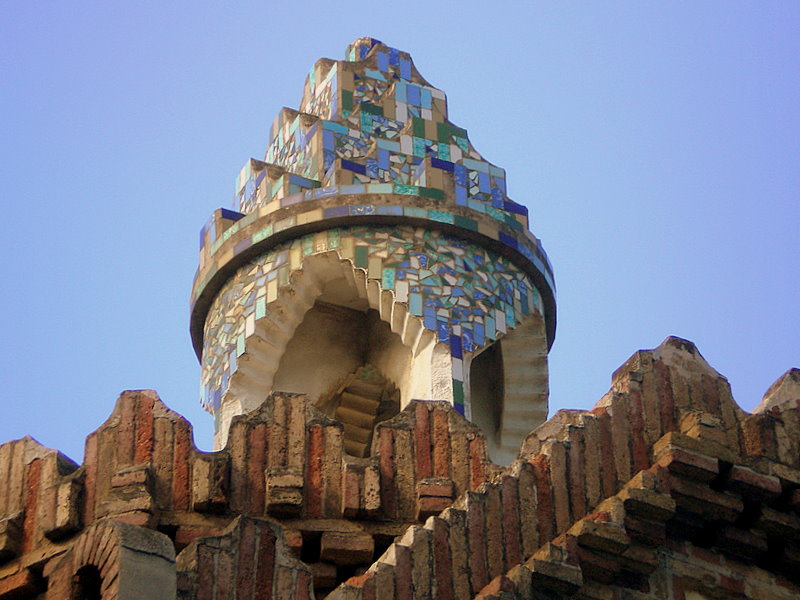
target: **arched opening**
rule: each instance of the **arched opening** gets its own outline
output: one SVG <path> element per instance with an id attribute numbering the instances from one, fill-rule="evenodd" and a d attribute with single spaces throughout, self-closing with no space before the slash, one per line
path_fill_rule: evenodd
<path id="1" fill-rule="evenodd" d="M 517 456 L 521 442 L 531 431 L 546 420 L 548 395 L 547 374 L 547 350 L 543 318 L 537 313 L 528 318 L 478 355 L 472 357 L 469 366 L 467 395 L 470 408 L 469 418 L 481 428 L 487 439 L 487 448 L 490 458 L 498 464 L 508 464 Z"/>
<path id="2" fill-rule="evenodd" d="M 399 412 L 401 394 L 398 384 L 407 379 L 411 361 L 411 352 L 374 309 L 361 310 L 317 300 L 302 321 L 287 344 L 274 377 L 273 386 L 276 390 L 306 394 L 323 412 L 344 424 L 344 446 L 349 454 L 360 457 L 369 456 L 374 425 Z"/>
<path id="3" fill-rule="evenodd" d="M 72 587 L 71 600 L 101 600 L 102 596 L 101 590 L 102 584 L 102 578 L 99 569 L 93 565 L 87 565 L 80 568 L 74 576 Z"/>
<path id="4" fill-rule="evenodd" d="M 498 440 L 502 423 L 504 391 L 503 360 L 501 342 L 497 341 L 471 360 L 469 379 L 470 391 L 471 420 L 480 427 L 486 436 L 489 447 L 499 444 Z"/>

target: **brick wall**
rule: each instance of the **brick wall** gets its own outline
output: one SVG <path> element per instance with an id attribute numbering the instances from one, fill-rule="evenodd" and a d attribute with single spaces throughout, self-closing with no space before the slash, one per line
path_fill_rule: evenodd
<path id="1" fill-rule="evenodd" d="M 695 592 L 710 598 L 788 598 L 795 594 L 800 556 L 800 389 L 791 370 L 773 388 L 758 412 L 748 416 L 733 401 L 727 381 L 713 370 L 689 342 L 671 337 L 655 350 L 638 352 L 613 375 L 611 391 L 590 411 L 561 411 L 529 435 L 513 465 L 502 469 L 487 459 L 483 434 L 444 402 L 413 402 L 394 418 L 377 426 L 370 458 L 354 458 L 343 452 L 341 425 L 318 411 L 301 396 L 275 393 L 257 410 L 234 420 L 226 448 L 216 453 L 198 452 L 192 441 L 191 426 L 149 391 L 123 392 L 107 422 L 87 438 L 85 463 L 80 466 L 27 438 L 0 446 L 0 508 L 0 599 L 32 597 L 61 585 L 90 560 L 85 548 L 102 545 L 94 533 L 114 522 L 169 542 L 177 553 L 178 598 L 322 596 L 341 583 L 331 597 L 465 598 L 486 597 L 666 598 L 683 600 Z"/>

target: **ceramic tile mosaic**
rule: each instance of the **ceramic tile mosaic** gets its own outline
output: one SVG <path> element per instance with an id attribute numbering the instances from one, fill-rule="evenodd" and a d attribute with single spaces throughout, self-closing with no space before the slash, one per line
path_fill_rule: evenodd
<path id="1" fill-rule="evenodd" d="M 291 273 L 300 270 L 305 256 L 334 250 L 407 307 L 435 337 L 440 349 L 449 349 L 455 408 L 465 414 L 464 373 L 472 356 L 535 313 L 544 320 L 549 343 L 555 327 L 553 270 L 539 240 L 528 230 L 528 209 L 508 198 L 505 171 L 483 159 L 469 141 L 466 130 L 448 121 L 446 94 L 428 84 L 417 71 L 409 55 L 371 38 L 361 38 L 348 48 L 345 62 L 321 58 L 307 75 L 299 111 L 283 108 L 272 123 L 264 160 L 249 159 L 237 177 L 233 210 L 218 210 L 201 232 L 200 266 L 192 292 L 192 336 L 202 364 L 201 403 L 215 414 L 258 320 L 269 317 L 271 305 L 291 283 Z M 300 228 L 318 233 L 290 238 Z"/>
<path id="2" fill-rule="evenodd" d="M 281 290 L 289 285 L 291 273 L 301 267 L 303 256 L 334 251 L 368 273 L 368 278 L 378 280 L 383 290 L 393 290 L 396 301 L 407 303 L 411 313 L 421 318 L 426 328 L 437 333 L 437 341 L 448 344 L 453 363 L 454 402 L 458 410 L 464 412 L 463 375 L 462 361 L 465 353 L 470 353 L 490 343 L 535 311 L 542 312 L 542 301 L 539 293 L 525 274 L 506 259 L 481 247 L 430 229 L 397 226 L 392 228 L 362 227 L 338 228 L 302 237 L 276 247 L 238 270 L 217 295 L 206 322 L 202 363 L 201 403 L 212 413 L 217 409 L 236 365 L 237 358 L 245 351 L 245 336 L 254 329 L 255 321 L 264 317 Z"/>
<path id="3" fill-rule="evenodd" d="M 344 216 L 355 217 L 369 217 L 375 215 L 388 215 L 422 219 L 456 225 L 463 229 L 473 231 L 511 247 L 527 258 L 540 271 L 551 290 L 555 289 L 552 267 L 540 241 L 524 228 L 520 222 L 508 215 L 494 227 L 481 226 L 476 220 L 445 210 L 419 208 L 401 205 L 374 204 L 367 201 L 375 194 L 413 195 L 440 199 L 442 192 L 434 188 L 393 184 L 370 184 L 362 185 L 333 186 L 311 190 L 283 198 L 280 204 L 287 206 L 315 199 L 345 195 L 365 195 L 364 204 L 346 204 L 321 210 L 313 209 L 265 226 L 238 243 L 234 249 L 233 255 L 271 236 L 278 231 L 306 222 L 340 218 Z M 247 215 L 222 209 L 228 222 L 235 222 L 218 235 L 213 228 L 213 219 L 201 230 L 201 257 L 207 257 L 212 262 L 195 282 L 191 302 L 195 302 L 198 295 L 226 260 L 217 254 L 225 243 L 238 232 L 269 213 L 270 206 L 262 206 Z M 506 235 L 501 228 L 503 224 L 518 231 L 519 239 Z"/>
<path id="4" fill-rule="evenodd" d="M 306 79 L 300 112 L 284 108 L 273 123 L 264 162 L 248 161 L 237 179 L 234 197 L 234 209 L 247 213 L 262 205 L 278 202 L 292 190 L 279 179 L 286 173 L 304 179 L 304 189 L 345 184 L 393 183 L 438 189 L 446 202 L 488 215 L 502 222 L 510 217 L 527 228 L 527 208 L 507 198 L 505 171 L 483 159 L 470 143 L 466 131 L 448 121 L 445 93 L 427 84 L 416 71 L 409 55 L 371 38 L 365 38 L 348 47 L 347 61 L 319 60 Z M 270 172 L 271 165 L 280 167 L 278 174 Z"/>

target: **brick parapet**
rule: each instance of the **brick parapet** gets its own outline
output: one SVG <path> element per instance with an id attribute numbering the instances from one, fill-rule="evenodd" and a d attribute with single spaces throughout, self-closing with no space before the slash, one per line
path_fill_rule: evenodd
<path id="1" fill-rule="evenodd" d="M 710 368 L 690 343 L 672 338 L 653 351 L 638 353 L 614 374 L 612 389 L 591 411 L 562 411 L 528 436 L 515 463 L 503 469 L 487 460 L 483 434 L 444 402 L 414 402 L 396 417 L 377 426 L 370 458 L 355 458 L 343 453 L 341 427 L 298 395 L 274 393 L 258 410 L 234 420 L 227 448 L 215 453 L 199 452 L 193 444 L 191 426 L 148 391 L 123 393 L 109 419 L 87 438 L 85 462 L 79 466 L 28 438 L 0 445 L 0 473 L 7 482 L 0 495 L 0 599 L 42 588 L 55 563 L 84 543 L 95 524 L 111 519 L 145 531 L 166 531 L 176 549 L 211 547 L 201 539 L 234 535 L 225 530 L 239 514 L 257 527 L 282 528 L 286 549 L 310 565 L 280 576 L 303 598 L 307 582 L 322 593 L 356 573 L 333 597 L 533 597 L 538 591 L 584 598 L 617 598 L 622 591 L 634 598 L 682 598 L 682 589 L 707 593 L 708 581 L 741 597 L 763 598 L 774 587 L 777 599 L 794 592 L 800 557 L 800 482 L 797 405 L 785 399 L 761 413 L 746 415 L 733 401 L 727 381 Z M 181 577 L 190 583 L 199 575 L 188 561 Z M 726 569 L 716 572 L 701 559 Z"/>
<path id="2" fill-rule="evenodd" d="M 684 600 L 686 591 L 695 591 L 711 598 L 794 598 L 800 591 L 796 574 L 796 540 L 800 539 L 797 514 L 783 502 L 793 488 L 784 486 L 778 478 L 713 457 L 714 448 L 682 434 L 668 434 L 656 443 L 656 464 L 634 476 L 615 496 L 606 499 L 588 514 L 523 559 L 509 553 L 510 544 L 497 544 L 497 537 L 507 534 L 502 528 L 505 514 L 487 519 L 495 495 L 519 480 L 511 475 L 498 485 L 486 484 L 460 498 L 455 505 L 399 539 L 364 575 L 350 580 L 328 597 L 338 599 L 407 597 L 412 598 L 565 598 L 606 599 L 627 598 Z M 437 547 L 446 549 L 461 548 L 466 557 L 459 558 L 453 553 L 435 561 Z M 428 574 L 436 587 L 431 591 L 415 587 L 420 574 Z M 452 585 L 454 573 L 462 573 L 469 587 L 456 590 Z M 515 519 L 524 514 L 519 507 L 503 503 L 499 510 L 510 511 Z M 393 586 L 377 585 L 376 580 L 393 576 Z M 523 515 L 516 529 L 526 526 Z"/>
<path id="3" fill-rule="evenodd" d="M 625 560 L 614 558 L 615 552 L 596 554 L 581 541 L 572 562 L 534 559 L 543 549 L 523 555 L 528 561 L 509 561 L 488 530 L 501 531 L 504 523 L 515 521 L 518 530 L 535 531 L 552 558 L 554 544 L 567 553 L 572 537 L 587 540 L 586 531 L 598 531 L 592 520 L 610 500 L 623 498 L 631 507 L 641 503 L 644 490 L 631 485 L 645 472 L 664 480 L 659 484 L 678 505 L 678 517 L 673 517 L 665 507 L 649 509 L 650 520 L 635 514 L 622 520 L 635 538 L 666 546 L 668 539 L 686 539 L 713 545 L 714 551 L 740 561 L 761 561 L 781 555 L 783 577 L 795 577 L 789 566 L 794 556 L 793 542 L 784 547 L 780 540 L 797 535 L 797 454 L 788 446 L 779 454 L 777 444 L 757 446 L 748 438 L 775 440 L 774 427 L 779 420 L 747 415 L 733 402 L 727 381 L 708 366 L 691 343 L 671 337 L 658 350 L 638 353 L 615 373 L 611 392 L 590 412 L 564 411 L 533 432 L 521 449 L 519 460 L 507 470 L 499 485 L 500 495 L 522 489 L 517 476 L 529 469 L 536 494 L 532 510 L 522 511 L 519 503 L 507 502 L 501 507 L 511 514 L 486 520 L 487 508 L 498 487 L 484 485 L 475 493 L 467 494 L 441 515 L 449 532 L 460 527 L 449 522 L 466 523 L 471 590 L 460 597 L 489 596 L 510 597 L 510 572 L 518 579 L 531 560 L 548 574 L 540 576 L 538 586 L 560 594 L 577 594 L 581 597 L 618 597 L 587 589 L 630 579 L 621 587 L 640 586 L 649 590 L 650 583 L 629 571 L 639 563 L 653 570 L 657 562 L 652 552 L 635 551 Z M 336 592 L 354 596 L 374 576 L 393 567 L 397 551 L 391 549 L 362 578 L 353 580 Z M 663 522 L 669 517 L 669 531 L 652 525 L 653 514 Z M 717 586 L 735 585 L 727 579 L 716 578 Z M 487 592 L 480 592 L 488 577 L 492 582 Z M 709 529 L 715 531 L 711 543 L 706 539 Z M 394 584 L 412 581 L 403 575 Z M 518 597 L 530 597 L 530 587 Z M 678 552 L 673 559 L 677 565 L 682 559 Z M 433 528 L 435 521 L 427 521 L 425 528 Z M 779 585 L 780 575 L 768 585 Z M 582 580 L 591 582 L 584 591 Z M 580 578 L 574 566 L 581 565 Z M 597 498 L 608 498 L 597 506 Z"/>
<path id="4" fill-rule="evenodd" d="M 348 563 L 344 551 L 352 551 L 353 539 L 368 539 L 368 548 L 357 562 L 365 566 L 371 563 L 375 539 L 390 539 L 419 518 L 442 511 L 459 494 L 476 487 L 499 469 L 488 461 L 482 433 L 444 402 L 415 402 L 393 419 L 379 424 L 374 456 L 362 460 L 343 453 L 341 424 L 323 415 L 302 396 L 275 393 L 257 411 L 234 419 L 227 448 L 215 453 L 201 452 L 194 446 L 191 427 L 182 417 L 166 408 L 152 391 L 123 392 L 108 420 L 87 438 L 85 463 L 79 466 L 28 438 L 0 446 L 1 470 L 12 484 L 4 488 L 0 516 L 0 558 L 8 564 L 0 567 L 0 580 L 13 569 L 28 568 L 67 550 L 85 527 L 106 517 L 149 529 L 168 531 L 178 551 L 200 537 L 219 534 L 237 515 L 282 519 L 300 554 L 305 539 L 314 541 L 338 532 L 344 535 L 332 538 L 328 557 L 315 557 L 322 569 L 337 569 L 336 563 Z"/>

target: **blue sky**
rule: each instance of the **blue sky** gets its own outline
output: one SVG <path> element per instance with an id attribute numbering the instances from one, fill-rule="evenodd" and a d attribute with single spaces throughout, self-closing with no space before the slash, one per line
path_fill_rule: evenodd
<path id="1" fill-rule="evenodd" d="M 773 380 L 800 361 L 800 9 L 798 2 L 410 2 L 400 3 L 24 2 L 0 2 L 0 201 L 3 211 L 0 235 L 2 409 L 0 442 L 27 434 L 81 461 L 84 436 L 103 423 L 121 389 L 155 388 L 167 404 L 191 420 L 201 449 L 211 447 L 211 419 L 197 404 L 199 369 L 188 335 L 188 297 L 197 259 L 197 233 L 214 208 L 230 205 L 235 175 L 248 157 L 263 157 L 269 125 L 281 106 L 298 107 L 305 75 L 318 57 L 341 58 L 352 39 L 368 35 L 410 52 L 423 76 L 448 94 L 451 121 L 468 129 L 472 141 L 485 158 L 507 170 L 510 196 L 529 207 L 533 232 L 541 238 L 555 268 L 559 326 L 551 357 L 551 408 L 590 408 L 608 389 L 611 373 L 637 349 L 656 347 L 668 334 L 693 339 L 712 366 L 729 378 L 738 402 L 750 411 Z"/>

